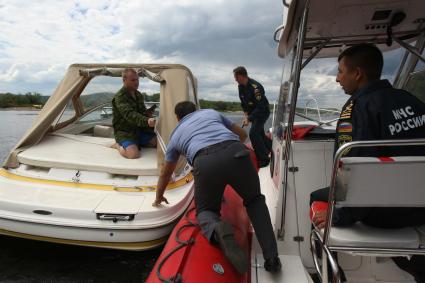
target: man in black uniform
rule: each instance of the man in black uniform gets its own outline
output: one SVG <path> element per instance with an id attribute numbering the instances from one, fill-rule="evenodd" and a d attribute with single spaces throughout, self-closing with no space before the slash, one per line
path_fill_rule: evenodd
<path id="1" fill-rule="evenodd" d="M 249 77 L 245 67 L 239 66 L 233 70 L 235 80 L 238 84 L 239 97 L 241 101 L 241 105 L 245 115 L 243 126 L 246 126 L 252 123 L 249 133 L 249 136 L 252 144 L 260 167 L 264 167 L 268 165 L 270 161 L 269 156 L 271 150 L 272 144 L 271 140 L 265 136 L 264 125 L 270 114 L 269 103 L 265 95 L 264 89 L 261 84 Z"/>
<path id="2" fill-rule="evenodd" d="M 335 144 L 335 151 L 346 142 L 368 140 L 425 138 L 425 105 L 417 98 L 406 91 L 394 88 L 387 80 L 380 80 L 383 63 L 383 57 L 381 52 L 377 47 L 367 44 L 363 44 L 349 47 L 341 53 L 338 59 L 339 65 L 336 80 L 350 97 L 342 109 L 338 123 Z M 425 224 L 425 208 L 377 208 L 370 207 L 366 208 L 335 208 L 332 221 L 334 226 L 345 226 L 360 221 L 372 226 L 386 228 L 398 228 Z M 425 149 L 422 145 L 413 147 L 379 147 L 353 148 L 343 156 L 365 156 L 380 157 L 425 155 Z M 408 259 L 397 258 L 393 259 L 399 266 L 413 275 L 418 282 L 425 282 L 424 257 L 413 256 L 409 263 Z M 310 204 L 314 201 L 328 201 L 329 187 L 316 191 L 311 194 Z M 316 214 L 313 221 L 318 228 L 324 227 L 327 212 L 321 212 Z"/>

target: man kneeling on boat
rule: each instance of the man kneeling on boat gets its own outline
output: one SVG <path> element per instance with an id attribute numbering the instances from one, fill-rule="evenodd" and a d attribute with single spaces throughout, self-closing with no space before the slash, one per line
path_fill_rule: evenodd
<path id="1" fill-rule="evenodd" d="M 152 117 L 153 113 L 146 109 L 143 95 L 138 91 L 139 83 L 139 77 L 135 69 L 128 68 L 123 71 L 122 77 L 123 79 L 123 87 L 117 93 L 112 100 L 113 112 L 113 126 L 116 143 L 113 147 L 117 149 L 123 157 L 131 159 L 139 158 L 140 154 L 140 147 L 145 146 L 155 147 L 157 143 L 155 134 L 153 129 L 156 121 Z"/>
<path id="2" fill-rule="evenodd" d="M 195 200 L 197 212 L 197 219 L 204 235 L 210 242 L 219 244 L 223 251 L 225 256 L 238 272 L 243 273 L 249 269 L 249 261 L 246 254 L 236 243 L 231 225 L 220 220 L 220 210 L 225 187 L 229 184 L 242 198 L 265 258 L 265 269 L 274 273 L 281 269 L 281 263 L 278 257 L 277 246 L 268 209 L 265 202 L 265 197 L 261 194 L 258 174 L 250 158 L 249 152 L 242 142 L 247 138 L 244 130 L 216 111 L 208 109 L 196 111 L 196 106 L 192 102 L 187 101 L 176 104 L 175 113 L 179 122 L 172 134 L 167 149 L 164 166 L 157 185 L 156 199 L 153 205 L 158 206 L 163 202 L 169 203 L 163 195 L 180 155 L 184 154 L 188 161 L 192 165 L 195 185 Z"/>
<path id="3" fill-rule="evenodd" d="M 362 44 L 345 49 L 338 58 L 339 65 L 336 80 L 350 97 L 343 107 L 337 126 L 337 130 L 335 142 L 335 151 L 346 142 L 368 140 L 406 139 L 425 138 L 425 123 L 414 123 L 413 120 L 421 121 L 425 115 L 425 104 L 417 98 L 406 91 L 393 88 L 387 80 L 380 80 L 383 64 L 383 55 L 377 47 L 367 44 Z M 386 228 L 399 228 L 407 226 L 425 225 L 425 208 L 378 208 L 374 207 L 356 208 L 343 207 L 335 209 L 332 221 L 333 226 L 345 226 L 361 221 L 371 226 Z M 373 148 L 353 148 L 343 156 L 363 156 L 380 157 L 403 156 L 425 156 L 425 147 L 375 147 Z M 404 258 L 393 258 L 399 267 L 411 273 L 418 282 L 425 282 L 425 257 L 413 256 L 410 261 Z M 328 201 L 329 187 L 316 191 L 311 194 L 310 206 L 314 201 Z M 326 211 L 322 211 L 315 214 L 312 220 L 318 228 L 324 228 L 326 217 Z"/>

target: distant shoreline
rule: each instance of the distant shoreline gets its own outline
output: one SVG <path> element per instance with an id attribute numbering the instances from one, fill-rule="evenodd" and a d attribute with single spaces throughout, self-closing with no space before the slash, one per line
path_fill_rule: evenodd
<path id="1" fill-rule="evenodd" d="M 20 107 L 14 107 L 0 108 L 0 111 L 39 111 L 42 109 L 40 108 L 27 106 L 24 106 Z"/>

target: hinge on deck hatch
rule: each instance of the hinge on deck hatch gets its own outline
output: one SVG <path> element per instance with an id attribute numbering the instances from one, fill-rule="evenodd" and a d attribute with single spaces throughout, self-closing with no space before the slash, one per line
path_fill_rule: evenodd
<path id="1" fill-rule="evenodd" d="M 289 167 L 288 170 L 290 172 L 298 172 L 299 170 L 299 168 L 297 167 Z"/>
<path id="2" fill-rule="evenodd" d="M 73 175 L 72 181 L 75 183 L 80 183 L 80 180 L 81 172 L 78 170 L 74 176 Z"/>
<path id="3" fill-rule="evenodd" d="M 295 242 L 303 242 L 304 241 L 304 237 L 302 236 L 294 236 L 293 239 Z"/>

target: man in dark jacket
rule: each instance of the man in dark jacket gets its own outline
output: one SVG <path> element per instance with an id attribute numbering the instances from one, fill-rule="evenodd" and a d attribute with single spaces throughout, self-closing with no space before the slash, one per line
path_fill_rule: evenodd
<path id="1" fill-rule="evenodd" d="M 144 103 L 144 96 L 137 90 L 139 85 L 139 77 L 137 73 L 134 69 L 128 68 L 123 71 L 123 86 L 117 93 L 112 100 L 113 112 L 113 126 L 115 139 L 117 143 L 113 147 L 117 148 L 120 153 L 123 157 L 131 159 L 138 158 L 140 155 L 140 146 L 156 146 L 156 136 L 154 133 L 153 129 L 155 125 L 155 119 L 151 117 L 153 113 L 147 110 Z"/>
<path id="2" fill-rule="evenodd" d="M 240 66 L 233 70 L 235 80 L 238 84 L 239 97 L 241 102 L 241 105 L 245 115 L 243 126 L 246 126 L 252 123 L 249 136 L 257 158 L 260 167 L 264 167 L 268 165 L 270 161 L 269 156 L 272 144 L 270 139 L 265 136 L 264 125 L 270 114 L 269 103 L 265 95 L 264 87 L 258 82 L 248 77 L 247 71 L 244 67 Z"/>
<path id="3" fill-rule="evenodd" d="M 335 146 L 335 151 L 346 142 L 368 140 L 403 139 L 425 138 L 425 105 L 417 98 L 406 91 L 394 88 L 387 80 L 380 80 L 383 63 L 383 57 L 381 52 L 377 47 L 367 44 L 362 44 L 345 49 L 338 58 L 339 64 L 336 80 L 350 97 L 343 107 L 337 124 Z M 377 208 L 370 207 L 366 208 L 335 208 L 332 221 L 334 226 L 345 226 L 360 221 L 372 226 L 386 228 L 397 228 L 425 224 L 425 208 Z M 425 155 L 425 149 L 422 145 L 413 147 L 381 147 L 353 148 L 343 156 L 365 156 L 380 157 Z M 419 282 L 425 282 L 425 271 L 420 268 L 416 269 L 412 265 L 420 266 L 419 261 L 423 263 L 423 257 L 413 257 L 407 269 L 404 264 L 398 265 L 412 273 Z M 311 193 L 310 205 L 313 201 L 328 201 L 329 187 Z M 313 221 L 318 228 L 324 227 L 326 216 L 325 211 L 316 214 Z M 396 264 L 404 260 L 396 258 Z"/>

